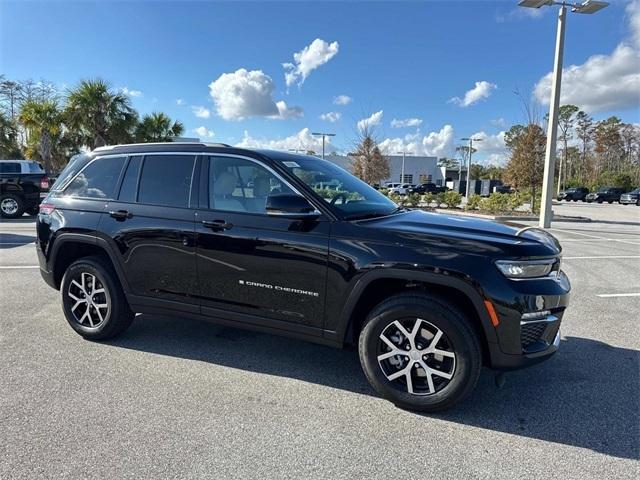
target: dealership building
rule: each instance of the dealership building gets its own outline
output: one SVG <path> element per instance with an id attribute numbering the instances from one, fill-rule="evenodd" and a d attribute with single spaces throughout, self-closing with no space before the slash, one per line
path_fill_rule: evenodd
<path id="1" fill-rule="evenodd" d="M 382 184 L 393 183 L 408 183 L 412 184 L 431 183 L 438 185 L 445 185 L 445 178 L 443 169 L 438 166 L 438 158 L 433 156 L 417 156 L 409 155 L 405 156 L 404 167 L 404 180 L 401 179 L 403 158 L 402 155 L 385 155 L 389 162 L 390 174 L 388 178 L 383 180 Z M 353 158 L 348 156 L 338 155 L 328 155 L 324 158 L 351 172 L 352 168 Z"/>

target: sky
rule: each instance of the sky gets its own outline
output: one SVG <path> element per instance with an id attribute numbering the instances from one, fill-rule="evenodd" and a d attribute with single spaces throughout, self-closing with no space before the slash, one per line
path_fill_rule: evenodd
<path id="1" fill-rule="evenodd" d="M 504 132 L 513 124 L 526 122 L 525 103 L 541 117 L 547 112 L 558 8 L 527 9 L 517 6 L 518 1 L 349 1 L 282 2 L 212 1 L 0 1 L 0 73 L 11 79 L 45 79 L 64 91 L 86 78 L 101 78 L 128 95 L 139 113 L 162 111 L 185 124 L 185 136 L 249 147 L 320 150 L 321 143 L 311 132 L 336 133 L 326 150 L 347 153 L 356 142 L 358 126 L 368 126 L 389 155 L 404 150 L 423 155 L 454 156 L 462 137 L 482 138 L 475 158 L 484 163 L 505 162 Z M 568 14 L 566 34 L 562 102 L 576 104 L 599 120 L 614 115 L 629 123 L 640 123 L 640 1 L 616 1 L 595 15 Z"/>

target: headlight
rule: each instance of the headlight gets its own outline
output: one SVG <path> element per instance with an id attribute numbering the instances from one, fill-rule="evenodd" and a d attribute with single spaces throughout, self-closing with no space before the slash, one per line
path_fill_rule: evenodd
<path id="1" fill-rule="evenodd" d="M 506 277 L 516 279 L 533 278 L 544 277 L 548 276 L 557 260 L 555 259 L 546 259 L 544 260 L 522 261 L 497 261 L 496 266 Z"/>

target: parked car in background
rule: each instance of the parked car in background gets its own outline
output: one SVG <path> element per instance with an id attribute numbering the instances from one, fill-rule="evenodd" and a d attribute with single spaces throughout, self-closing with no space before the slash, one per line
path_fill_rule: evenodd
<path id="1" fill-rule="evenodd" d="M 640 188 L 637 188 L 629 192 L 621 195 L 620 198 L 619 203 L 624 205 L 629 204 L 634 204 L 640 207 Z"/>
<path id="2" fill-rule="evenodd" d="M 36 216 L 41 199 L 45 197 L 49 190 L 50 180 L 42 166 L 37 162 L 29 160 L 0 160 L 0 215 L 4 218 L 19 218 L 25 213 Z"/>
<path id="3" fill-rule="evenodd" d="M 434 183 L 423 183 L 411 188 L 410 188 L 408 192 L 409 194 L 416 193 L 421 194 L 432 193 L 436 193 L 438 186 Z"/>
<path id="4" fill-rule="evenodd" d="M 507 185 L 499 185 L 501 186 L 496 186 L 494 189 L 494 193 L 505 193 L 507 194 L 514 193 L 514 189 L 511 186 Z"/>
<path id="5" fill-rule="evenodd" d="M 569 188 L 560 192 L 557 197 L 557 200 L 560 201 L 564 200 L 567 201 L 585 201 L 586 197 L 589 193 L 589 189 L 585 187 L 576 187 L 574 188 Z"/>
<path id="6" fill-rule="evenodd" d="M 624 192 L 624 189 L 616 187 L 601 187 L 598 191 L 587 194 L 585 198 L 587 202 L 591 203 L 592 202 L 602 203 L 605 202 L 612 203 L 615 201 L 619 201 L 621 196 Z"/>
<path id="7" fill-rule="evenodd" d="M 391 194 L 407 195 L 408 194 L 410 189 L 415 187 L 414 185 L 407 183 L 403 183 L 405 184 L 395 184 L 398 185 L 390 189 L 388 193 Z"/>

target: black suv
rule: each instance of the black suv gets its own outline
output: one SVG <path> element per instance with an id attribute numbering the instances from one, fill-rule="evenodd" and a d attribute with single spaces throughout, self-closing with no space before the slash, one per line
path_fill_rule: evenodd
<path id="1" fill-rule="evenodd" d="M 589 189 L 585 187 L 577 187 L 573 188 L 569 188 L 565 190 L 560 192 L 557 197 L 557 200 L 562 201 L 560 200 L 571 201 L 585 201 L 586 197 L 589 193 Z"/>
<path id="2" fill-rule="evenodd" d="M 41 206 L 37 222 L 37 248 L 42 276 L 49 285 L 60 290 L 64 312 L 71 327 L 86 339 L 104 340 L 124 332 L 139 312 L 195 317 L 223 324 L 288 335 L 337 347 L 357 345 L 363 370 L 376 391 L 401 407 L 429 412 L 446 408 L 472 392 L 483 364 L 498 369 L 520 368 L 544 360 L 558 349 L 560 323 L 568 301 L 570 282 L 560 269 L 560 245 L 554 237 L 541 230 L 471 218 L 448 216 L 398 207 L 385 196 L 332 163 L 310 156 L 196 143 L 173 143 L 105 147 L 72 159 Z"/>
<path id="3" fill-rule="evenodd" d="M 619 201 L 621 196 L 624 192 L 624 189 L 615 187 L 601 187 L 597 192 L 593 192 L 586 195 L 585 200 L 589 203 L 595 202 L 600 203 L 606 202 L 611 203 Z"/>

